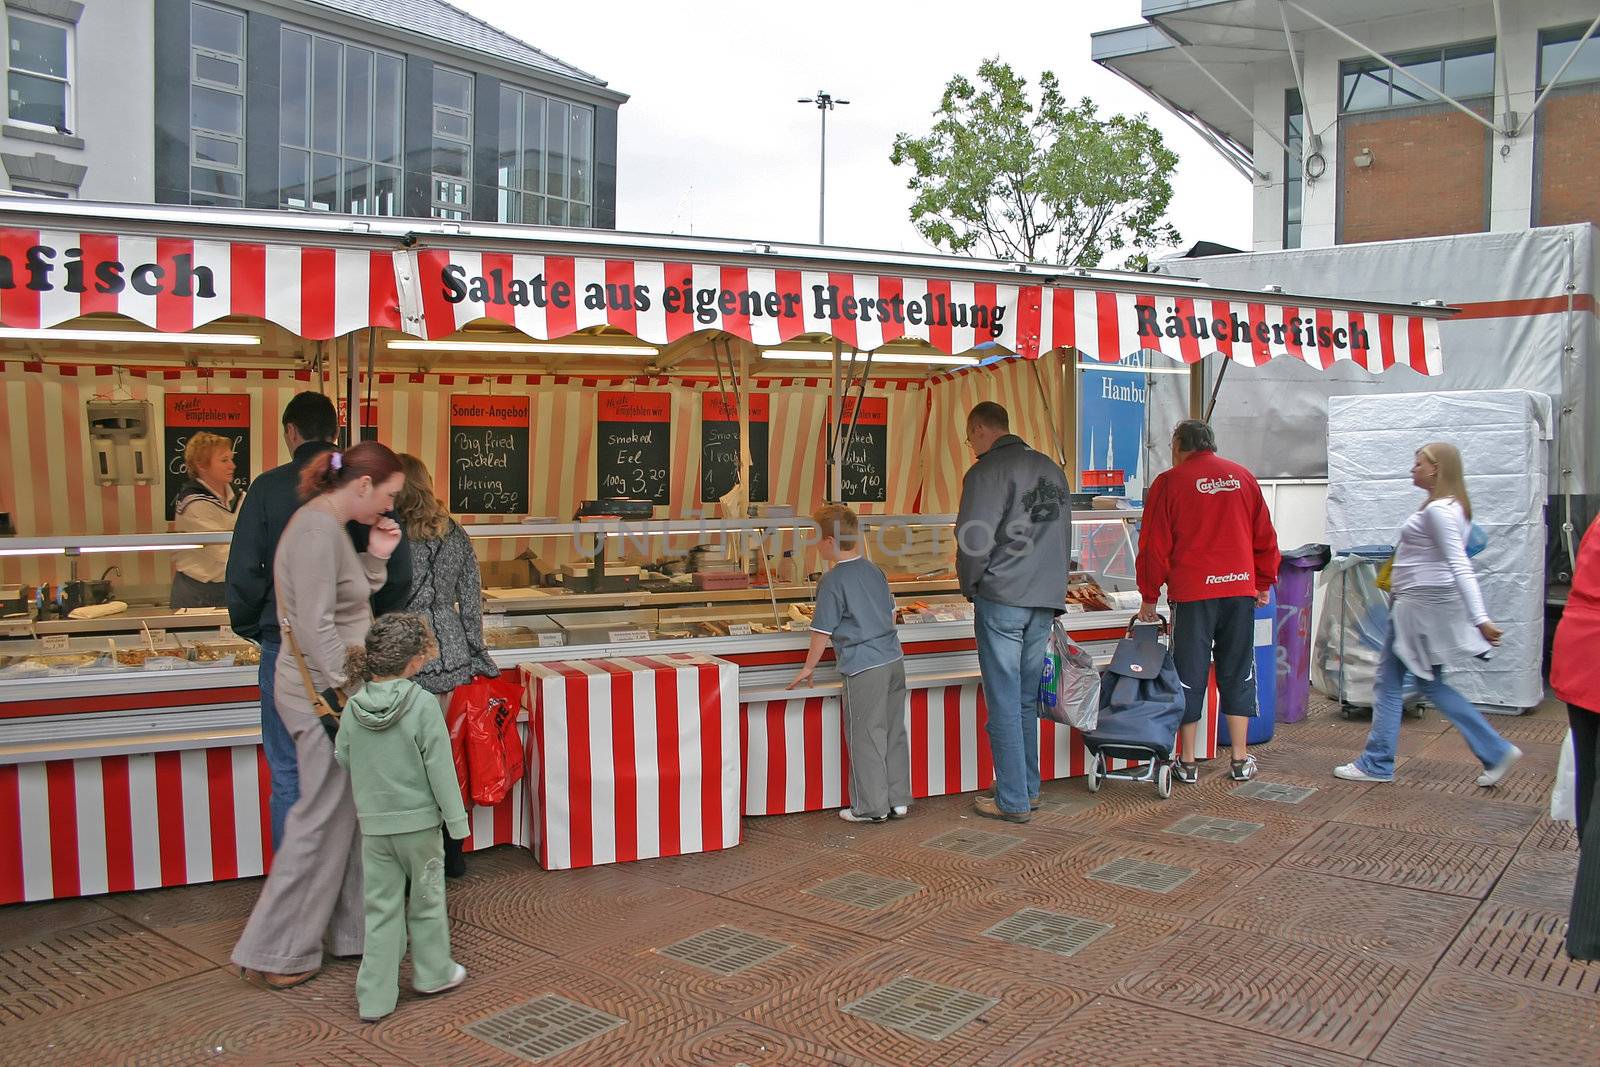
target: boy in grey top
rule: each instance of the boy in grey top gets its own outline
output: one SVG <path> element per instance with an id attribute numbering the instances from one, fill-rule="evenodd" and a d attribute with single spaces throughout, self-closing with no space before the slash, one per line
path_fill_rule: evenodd
<path id="1" fill-rule="evenodd" d="M 851 807 L 842 808 L 839 817 L 850 822 L 879 822 L 908 815 L 911 798 L 908 743 L 905 723 L 906 689 L 903 655 L 895 628 L 893 595 L 881 570 L 863 556 L 860 546 L 860 524 L 857 515 L 847 507 L 829 504 L 815 515 L 821 538 L 819 552 L 833 567 L 819 581 L 810 648 L 804 667 L 788 689 L 809 685 L 815 670 L 831 640 L 845 688 L 844 709 L 849 745 Z"/>

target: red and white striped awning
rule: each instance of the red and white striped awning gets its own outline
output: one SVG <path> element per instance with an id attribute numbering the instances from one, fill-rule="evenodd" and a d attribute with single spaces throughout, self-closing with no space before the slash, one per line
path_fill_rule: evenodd
<path id="1" fill-rule="evenodd" d="M 1114 363 L 1144 349 L 1188 364 L 1215 353 L 1251 366 L 1288 356 L 1325 369 L 1346 360 L 1374 373 L 1399 365 L 1429 376 L 1442 373 L 1436 315 L 1320 304 L 1305 306 L 1165 291 L 1032 285 L 949 278 L 429 248 L 377 250 L 0 227 L 0 325 L 39 330 L 95 313 L 121 314 L 164 332 L 183 332 L 227 316 L 261 317 L 307 339 L 322 340 L 374 325 L 436 340 L 480 319 L 497 320 L 536 340 L 555 340 L 591 327 L 610 326 L 654 345 L 667 345 L 696 333 L 718 331 L 768 347 L 805 335 L 831 336 L 849 348 L 868 351 L 901 339 L 918 339 L 946 354 L 970 353 L 988 343 L 1031 359 L 1054 349 L 1074 349 L 1086 360 Z"/>
<path id="2" fill-rule="evenodd" d="M 164 332 L 183 332 L 227 316 L 249 316 L 266 319 L 306 339 L 323 340 L 371 325 L 400 329 L 401 321 L 392 252 L 380 251 L 144 236 L 0 228 L 0 323 L 13 328 L 45 329 L 91 313 L 117 313 Z"/>

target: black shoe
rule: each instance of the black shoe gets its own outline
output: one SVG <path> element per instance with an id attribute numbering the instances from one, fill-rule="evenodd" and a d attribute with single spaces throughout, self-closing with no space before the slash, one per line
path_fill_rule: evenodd
<path id="1" fill-rule="evenodd" d="M 466 870 L 463 847 L 464 841 L 450 837 L 449 833 L 444 831 L 443 845 L 445 874 L 447 878 L 454 879 L 464 877 Z"/>

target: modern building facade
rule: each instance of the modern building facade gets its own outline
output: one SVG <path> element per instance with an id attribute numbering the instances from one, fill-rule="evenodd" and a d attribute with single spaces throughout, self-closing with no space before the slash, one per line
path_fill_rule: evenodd
<path id="1" fill-rule="evenodd" d="M 226 206 L 615 228 L 617 111 L 627 98 L 602 81 L 440 0 L 3 0 L 8 45 L 7 114 L 0 128 L 0 159 L 9 189 L 44 195 L 143 203 Z"/>
<path id="2" fill-rule="evenodd" d="M 1254 185 L 1252 247 L 1257 251 L 1481 232 L 1501 232 L 1600 219 L 1600 43 L 1594 33 L 1600 7 L 1587 0 L 1143 0 L 1144 24 L 1093 34 L 1093 60 L 1135 84 L 1199 132 Z"/>

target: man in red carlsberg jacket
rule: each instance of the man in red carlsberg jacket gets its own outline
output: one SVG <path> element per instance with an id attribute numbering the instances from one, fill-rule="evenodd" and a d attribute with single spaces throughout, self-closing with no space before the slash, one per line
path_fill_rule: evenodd
<path id="1" fill-rule="evenodd" d="M 1157 621 L 1156 605 L 1164 585 L 1173 615 L 1172 648 L 1187 704 L 1180 732 L 1183 753 L 1192 761 L 1174 760 L 1174 777 L 1185 783 L 1197 782 L 1196 733 L 1206 700 L 1210 669 L 1214 653 L 1220 709 L 1228 718 L 1232 751 L 1231 778 L 1246 782 L 1258 773 L 1255 758 L 1247 752 L 1248 721 L 1257 714 L 1254 638 L 1254 610 L 1267 603 L 1280 566 L 1277 537 L 1258 483 L 1246 468 L 1217 456 L 1213 431 L 1205 422 L 1190 420 L 1178 424 L 1172 437 L 1172 468 L 1158 476 L 1147 491 L 1136 570 L 1142 605 L 1137 618 L 1145 622 Z"/>

